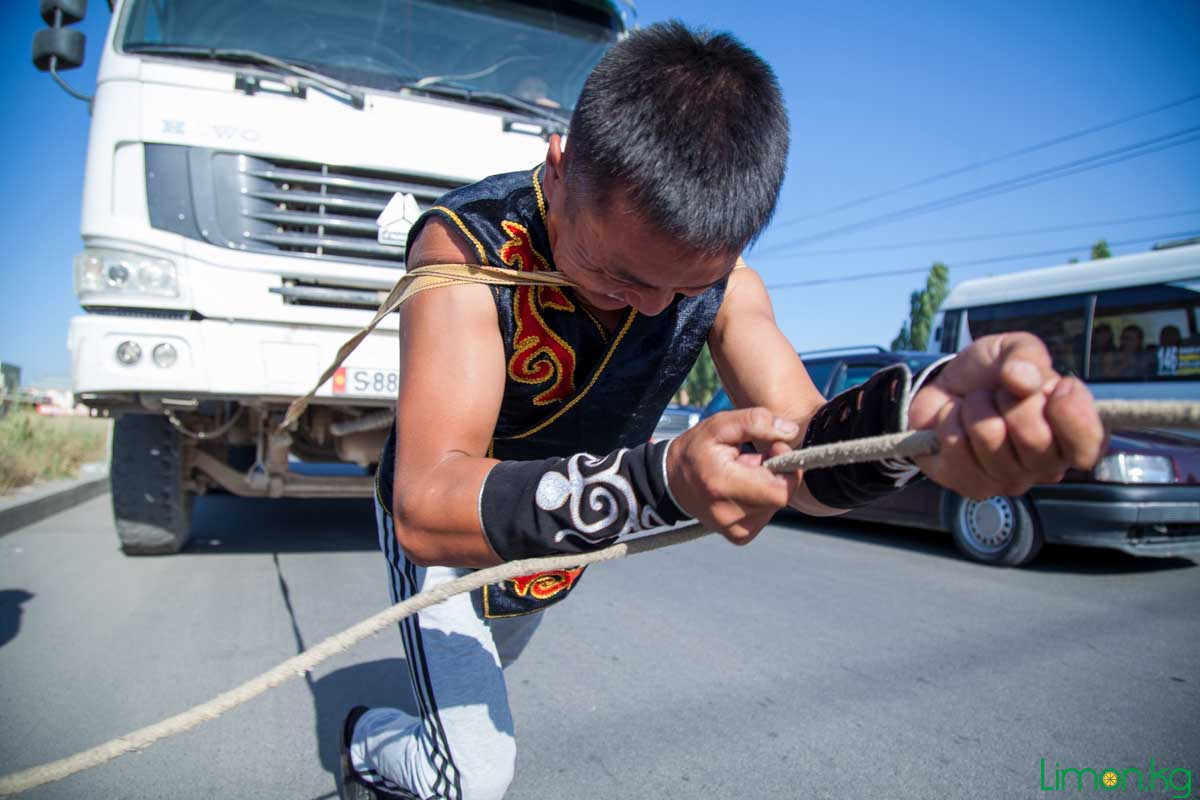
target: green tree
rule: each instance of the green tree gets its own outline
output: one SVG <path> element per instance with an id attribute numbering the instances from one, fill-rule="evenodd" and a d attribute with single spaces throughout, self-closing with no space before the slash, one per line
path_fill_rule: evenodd
<path id="1" fill-rule="evenodd" d="M 685 381 L 683 388 L 687 391 L 689 398 L 689 404 L 705 406 L 720 387 L 720 380 L 707 345 L 705 344 L 696 362 Z"/>
<path id="2" fill-rule="evenodd" d="M 893 350 L 924 350 L 928 343 L 934 316 L 947 295 L 949 287 L 949 269 L 943 262 L 935 262 L 931 267 L 924 290 L 912 292 L 910 296 L 910 312 L 909 319 L 903 323 L 899 333 L 891 344 Z"/>
<path id="3" fill-rule="evenodd" d="M 1106 239 L 1101 239 L 1093 245 L 1091 249 L 1091 260 L 1098 260 L 1112 257 L 1111 251 Z"/>

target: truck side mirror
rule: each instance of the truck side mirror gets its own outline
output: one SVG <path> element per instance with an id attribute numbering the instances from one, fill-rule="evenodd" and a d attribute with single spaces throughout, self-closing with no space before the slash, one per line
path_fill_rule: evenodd
<path id="1" fill-rule="evenodd" d="M 40 13 L 43 19 L 50 27 L 37 31 L 34 36 L 32 50 L 32 59 L 36 68 L 51 75 L 60 86 L 72 96 L 90 103 L 91 97 L 80 93 L 70 87 L 57 73 L 61 70 L 78 68 L 84 61 L 86 38 L 82 32 L 64 27 L 81 21 L 86 14 L 87 0 L 40 0 Z"/>
<path id="2" fill-rule="evenodd" d="M 48 73 L 52 68 L 64 70 L 77 68 L 83 64 L 86 38 L 82 32 L 68 28 L 44 28 L 35 33 L 33 41 L 33 63 L 38 70 Z"/>
<path id="3" fill-rule="evenodd" d="M 83 20 L 86 15 L 87 0 L 40 0 L 40 13 L 46 24 L 55 27 L 74 24 Z"/>

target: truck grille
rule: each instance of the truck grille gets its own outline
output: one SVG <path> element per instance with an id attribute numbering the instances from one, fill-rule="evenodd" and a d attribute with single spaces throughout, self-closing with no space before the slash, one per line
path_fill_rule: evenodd
<path id="1" fill-rule="evenodd" d="M 314 258 L 403 267 L 405 248 L 379 245 L 375 220 L 395 193 L 411 193 L 423 211 L 447 191 L 465 182 L 419 175 L 271 158 L 200 148 L 147 144 L 146 149 L 148 199 L 152 226 L 218 245 L 242 250 L 283 253 Z"/>

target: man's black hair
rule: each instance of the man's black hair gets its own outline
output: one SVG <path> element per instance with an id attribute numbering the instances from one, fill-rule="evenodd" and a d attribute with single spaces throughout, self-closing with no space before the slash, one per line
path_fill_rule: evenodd
<path id="1" fill-rule="evenodd" d="M 711 254 L 737 252 L 753 241 L 773 216 L 786 165 L 789 136 L 787 116 L 777 79 L 768 64 L 730 35 L 691 31 L 677 20 L 637 30 L 606 53 L 587 80 L 573 115 L 567 147 L 566 178 L 571 198 L 601 204 L 615 191 L 626 190 L 634 208 L 645 222 L 674 237 L 691 250 Z"/>

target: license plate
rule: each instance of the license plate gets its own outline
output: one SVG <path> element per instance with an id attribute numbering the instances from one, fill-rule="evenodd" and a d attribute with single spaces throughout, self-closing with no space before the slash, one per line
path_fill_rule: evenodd
<path id="1" fill-rule="evenodd" d="M 398 390 L 398 370 L 342 367 L 334 373 L 332 380 L 332 390 L 334 395 L 395 398 Z"/>

